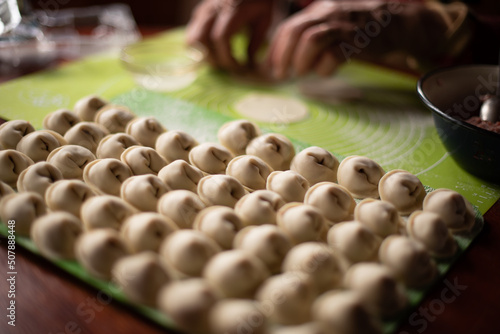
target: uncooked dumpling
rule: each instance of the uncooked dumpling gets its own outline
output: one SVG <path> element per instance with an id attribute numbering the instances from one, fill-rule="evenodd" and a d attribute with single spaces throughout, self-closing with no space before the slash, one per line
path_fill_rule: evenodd
<path id="1" fill-rule="evenodd" d="M 5 196 L 10 195 L 8 194 L 12 194 L 15 192 L 13 188 L 6 183 L 2 181 L 0 181 L 0 200 Z"/>
<path id="2" fill-rule="evenodd" d="M 373 232 L 383 238 L 384 238 L 392 234 L 397 234 L 399 230 L 403 225 L 403 221 L 394 205 L 389 202 L 373 199 L 365 199 L 358 203 L 355 209 L 354 214 L 355 220 L 359 221 Z"/>
<path id="3" fill-rule="evenodd" d="M 136 209 L 122 199 L 115 196 L 107 195 L 103 195 L 99 196 L 95 196 L 90 198 L 84 202 L 81 208 L 81 219 L 86 230 L 91 230 L 95 229 L 108 228 L 119 230 L 125 220 L 129 217 L 137 213 Z"/>
<path id="4" fill-rule="evenodd" d="M 96 155 L 98 159 L 111 158 L 120 159 L 121 154 L 129 147 L 139 145 L 139 142 L 135 138 L 130 135 L 123 133 L 117 133 L 108 135 L 101 140 L 98 147 L 96 151 Z"/>
<path id="5" fill-rule="evenodd" d="M 288 203 L 279 209 L 277 216 L 277 225 L 287 234 L 294 244 L 310 241 L 321 241 L 325 239 L 328 228 L 328 225 L 321 211 L 317 208 L 311 205 L 299 203 Z"/>
<path id="6" fill-rule="evenodd" d="M 246 149 L 246 154 L 258 156 L 268 164 L 274 170 L 286 170 L 290 169 L 290 164 L 295 155 L 295 150 L 293 145 L 287 137 L 283 135 L 275 133 L 269 133 L 257 137 L 251 140 Z"/>
<path id="7" fill-rule="evenodd" d="M 31 158 L 34 162 L 45 161 L 50 153 L 55 149 L 63 145 L 67 144 L 66 140 L 62 136 L 56 132 L 49 130 L 39 130 L 28 134 L 22 138 L 16 146 L 16 150 L 25 154 Z"/>
<path id="8" fill-rule="evenodd" d="M 129 167 L 124 163 L 116 159 L 109 158 L 107 159 L 96 159 L 85 166 L 83 173 L 83 178 L 86 183 L 99 193 L 119 196 L 121 187 L 124 182 L 133 175 Z"/>
<path id="9" fill-rule="evenodd" d="M 141 146 L 131 146 L 124 151 L 121 155 L 120 159 L 129 166 L 132 171 L 134 175 L 151 174 L 157 175 L 162 168 L 167 165 L 166 161 L 153 149 L 149 147 Z"/>
<path id="10" fill-rule="evenodd" d="M 52 211 L 64 211 L 72 214 L 80 218 L 80 211 L 81 207 L 86 200 L 96 195 L 90 186 L 79 180 L 61 180 L 55 182 L 47 188 L 45 195 L 45 201 L 48 207 Z"/>
<path id="11" fill-rule="evenodd" d="M 231 249 L 233 245 L 233 241 L 238 231 L 242 228 L 242 224 L 241 220 L 234 210 L 225 206 L 216 206 L 218 205 L 204 208 L 196 217 L 193 225 L 193 229 L 201 231 L 211 238 L 223 249 Z"/>
<path id="12" fill-rule="evenodd" d="M 331 331 L 326 328 L 326 326 L 318 322 L 313 321 L 298 325 L 284 326 L 277 326 L 276 328 L 272 328 L 270 334 L 331 334 Z"/>
<path id="13" fill-rule="evenodd" d="M 55 182 L 63 179 L 63 175 L 58 168 L 51 164 L 46 162 L 39 162 L 35 164 L 30 166 L 21 173 L 18 179 L 17 184 L 17 188 L 19 192 L 32 191 L 37 193 L 44 197 L 46 191 L 49 186 Z"/>
<path id="14" fill-rule="evenodd" d="M 218 132 L 217 136 L 220 143 L 228 149 L 232 154 L 236 156 L 245 154 L 246 147 L 247 147 L 250 141 L 261 134 L 259 127 L 254 123 L 247 120 L 237 120 L 228 122 L 221 126 Z"/>
<path id="15" fill-rule="evenodd" d="M 174 190 L 168 192 L 161 197 L 158 203 L 158 212 L 168 217 L 174 221 L 179 228 L 184 229 L 191 229 L 196 215 L 206 206 L 197 194 L 187 190 Z"/>
<path id="16" fill-rule="evenodd" d="M 228 175 L 217 174 L 215 175 L 209 175 L 202 178 L 198 183 L 197 190 L 199 196 L 207 206 L 214 205 L 221 205 L 233 208 L 240 199 L 248 193 L 240 182 L 235 178 Z"/>
<path id="17" fill-rule="evenodd" d="M 358 156 L 348 156 L 339 165 L 337 174 L 338 178 L 338 183 L 348 189 L 355 198 L 379 198 L 378 186 L 380 179 L 386 173 L 381 166 L 373 160 L 366 157 Z"/>
<path id="18" fill-rule="evenodd" d="M 167 186 L 170 190 L 180 190 L 182 189 L 191 191 L 196 193 L 198 184 L 204 175 L 202 171 L 196 167 L 192 166 L 187 162 L 181 159 L 179 159 L 170 163 L 164 167 L 159 171 L 158 176 Z"/>
<path id="19" fill-rule="evenodd" d="M 204 172 L 208 174 L 224 174 L 229 163 L 233 158 L 233 156 L 230 151 L 223 146 L 219 144 L 209 143 L 203 143 L 196 146 L 189 152 L 189 162 L 193 165 L 197 167 Z"/>
<path id="20" fill-rule="evenodd" d="M 273 171 L 271 167 L 259 157 L 248 155 L 240 155 L 231 160 L 228 165 L 226 170 L 226 174 L 236 178 L 246 187 L 250 190 L 266 189 L 266 182 L 268 177 Z"/>
<path id="21" fill-rule="evenodd" d="M 210 313 L 210 328 L 212 333 L 237 334 L 242 334 L 245 329 L 249 328 L 249 334 L 267 334 L 267 321 L 265 321 L 265 317 L 257 302 L 251 300 L 235 299 L 226 299 L 218 302 L 212 309 Z"/>
<path id="22" fill-rule="evenodd" d="M 169 190 L 168 188 L 158 176 L 147 174 L 145 175 L 133 176 L 124 181 L 122 185 L 120 194 L 121 198 L 139 210 L 144 211 L 157 212 L 157 205 L 159 198 Z"/>
<path id="23" fill-rule="evenodd" d="M 315 146 L 311 146 L 298 153 L 293 159 L 291 163 L 290 169 L 300 174 L 307 179 L 311 186 L 320 182 L 337 182 L 337 172 L 339 165 L 338 159 L 328 151 L 322 148 Z"/>
<path id="24" fill-rule="evenodd" d="M 109 104 L 99 110 L 95 118 L 95 122 L 105 127 L 110 133 L 114 133 L 125 132 L 127 124 L 135 118 L 134 114 L 131 110 L 124 106 L 116 105 L 111 105 Z"/>
<path id="25" fill-rule="evenodd" d="M 296 172 L 289 170 L 285 171 L 275 171 L 271 173 L 267 179 L 266 185 L 266 189 L 273 191 L 281 195 L 283 199 L 287 202 L 303 202 L 306 193 L 309 188 L 309 183 L 303 176 Z"/>
<path id="26" fill-rule="evenodd" d="M 420 180 L 415 175 L 403 170 L 392 170 L 386 174 L 380 179 L 379 186 L 379 190 L 380 198 L 385 201 L 391 202 L 402 215 L 406 215 L 412 213 L 413 211 L 422 209 L 422 205 L 426 192 Z"/>
<path id="27" fill-rule="evenodd" d="M 10 149 L 15 149 L 19 141 L 26 135 L 30 133 L 35 131 L 34 127 L 27 121 L 23 120 L 12 120 L 4 123 L 0 125 L 0 144 L 5 150 Z"/>
<path id="28" fill-rule="evenodd" d="M 71 128 L 65 133 L 64 138 L 70 145 L 78 145 L 86 148 L 95 154 L 98 146 L 100 142 L 109 132 L 105 127 L 99 124 L 91 122 L 84 122 L 86 121 L 78 123 Z"/>
<path id="29" fill-rule="evenodd" d="M 29 236 L 32 224 L 38 217 L 43 216 L 46 212 L 46 207 L 43 198 L 39 194 L 32 192 L 24 192 L 22 193 L 14 193 L 3 197 L 0 201 L 0 221 L 6 224 L 10 221 L 15 221 L 14 227 L 16 235 Z"/>
<path id="30" fill-rule="evenodd" d="M 235 211 L 240 217 L 245 226 L 254 225 L 271 224 L 275 224 L 278 211 L 285 203 L 281 196 L 274 192 L 267 190 L 259 190 L 252 193 L 247 194 L 238 201 L 235 207 Z"/>
<path id="31" fill-rule="evenodd" d="M 43 120 L 43 128 L 54 131 L 58 133 L 63 136 L 68 130 L 76 124 L 81 121 L 80 117 L 75 113 L 69 110 L 65 109 L 59 109 L 45 116 Z"/>
<path id="32" fill-rule="evenodd" d="M 189 153 L 191 149 L 199 144 L 194 137 L 183 131 L 177 130 L 173 130 L 162 133 L 156 140 L 155 148 L 160 155 L 169 163 L 170 163 L 176 160 L 181 159 L 187 162 L 189 161 Z"/>
<path id="33" fill-rule="evenodd" d="M 12 149 L 0 150 L 0 181 L 4 182 L 11 187 L 16 187 L 19 176 L 25 169 L 34 164 L 33 160 L 26 155 L 22 153 Z"/>
<path id="34" fill-rule="evenodd" d="M 125 132 L 131 135 L 139 141 L 143 145 L 149 147 L 154 148 L 158 137 L 167 130 L 156 118 L 152 117 L 139 117 L 129 122 L 126 127 Z"/>
<path id="35" fill-rule="evenodd" d="M 95 95 L 91 95 L 82 98 L 76 102 L 73 109 L 75 113 L 79 116 L 82 121 L 94 121 L 96 115 L 99 109 L 100 109 L 109 103 L 100 97 Z"/>
<path id="36" fill-rule="evenodd" d="M 305 196 L 304 203 L 317 207 L 322 212 L 326 219 L 333 223 L 351 220 L 353 219 L 353 215 L 356 204 L 354 199 L 347 189 L 335 183 L 329 182 L 320 182 L 309 188 Z"/>
<path id="37" fill-rule="evenodd" d="M 48 155 L 47 161 L 57 167 L 62 172 L 64 179 L 83 179 L 83 170 L 87 164 L 96 159 L 95 155 L 90 150 L 78 145 L 65 145 L 54 150 Z"/>

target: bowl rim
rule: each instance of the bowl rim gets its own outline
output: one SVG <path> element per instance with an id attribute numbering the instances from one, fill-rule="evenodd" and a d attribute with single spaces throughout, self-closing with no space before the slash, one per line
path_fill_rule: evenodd
<path id="1" fill-rule="evenodd" d="M 500 134 L 474 125 L 465 121 L 452 117 L 446 113 L 435 106 L 428 98 L 423 89 L 424 82 L 428 80 L 437 74 L 447 72 L 454 70 L 458 70 L 466 68 L 490 68 L 493 70 L 499 70 L 500 65 L 488 64 L 465 64 L 461 65 L 456 65 L 439 68 L 430 71 L 421 76 L 417 82 L 417 91 L 418 95 L 427 107 L 440 116 L 453 123 L 459 126 L 464 127 L 472 131 L 474 131 L 484 134 L 482 135 L 492 136 L 500 140 Z"/>

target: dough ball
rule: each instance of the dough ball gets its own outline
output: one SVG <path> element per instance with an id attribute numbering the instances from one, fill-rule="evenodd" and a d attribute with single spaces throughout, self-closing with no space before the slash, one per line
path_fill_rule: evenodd
<path id="1" fill-rule="evenodd" d="M 189 160 L 189 153 L 191 149 L 199 144 L 194 137 L 183 131 L 179 130 L 173 130 L 162 133 L 156 140 L 155 148 L 160 155 L 169 163 L 179 159 L 188 162 Z"/>
<path id="2" fill-rule="evenodd" d="M 246 187 L 250 190 L 266 189 L 266 180 L 273 170 L 268 164 L 258 157 L 249 155 L 240 155 L 231 160 L 228 165 L 226 170 L 226 174 L 236 178 Z"/>
<path id="3" fill-rule="evenodd" d="M 47 160 L 48 155 L 55 149 L 63 145 L 67 144 L 66 140 L 62 136 L 56 132 L 49 130 L 38 130 L 40 131 L 35 131 L 24 136 L 19 142 L 16 147 L 16 150 L 27 155 L 35 162 L 43 161 Z"/>
<path id="4" fill-rule="evenodd" d="M 35 164 L 30 166 L 23 171 L 19 176 L 17 183 L 17 188 L 19 192 L 32 191 L 37 193 L 44 197 L 46 191 L 49 186 L 58 181 L 63 179 L 63 176 L 61 172 L 58 168 L 51 164 L 46 162 L 39 162 Z"/>
<path id="5" fill-rule="evenodd" d="M 380 180 L 379 185 L 379 190 L 380 198 L 393 204 L 400 213 L 400 214 L 405 215 L 409 214 L 414 211 L 422 209 L 422 205 L 426 192 L 420 180 L 415 175 L 403 170 L 392 170 L 384 175 Z"/>
<path id="6" fill-rule="evenodd" d="M 77 240 L 75 248 L 75 254 L 78 261 L 89 274 L 97 278 L 107 280 L 111 279 L 111 272 L 114 265 L 119 259 L 128 255 L 128 251 L 124 242 L 117 231 L 112 229 L 103 228 L 90 231 L 83 233 Z"/>
<path id="7" fill-rule="evenodd" d="M 339 164 L 337 175 L 338 183 L 348 189 L 355 198 L 379 198 L 378 185 L 381 178 L 385 173 L 384 169 L 377 163 L 371 159 L 361 156 L 348 156 Z"/>
<path id="8" fill-rule="evenodd" d="M 100 97 L 95 95 L 91 95 L 82 98 L 75 103 L 73 110 L 79 117 L 82 121 L 94 121 L 96 115 L 99 110 L 103 107 L 109 103 Z"/>
<path id="9" fill-rule="evenodd" d="M 65 133 L 64 138 L 70 145 L 78 145 L 86 148 L 94 154 L 96 154 L 97 147 L 102 139 L 110 133 L 106 128 L 99 124 L 91 122 L 87 122 L 83 121 L 78 123 L 71 128 Z"/>
<path id="10" fill-rule="evenodd" d="M 198 184 L 204 175 L 202 171 L 196 167 L 192 166 L 187 162 L 181 159 L 179 159 L 170 163 L 164 167 L 159 171 L 158 176 L 167 186 L 170 190 L 188 190 L 196 193 Z"/>
<path id="11" fill-rule="evenodd" d="M 303 176 L 296 172 L 289 170 L 285 171 L 275 171 L 271 173 L 267 179 L 266 189 L 273 191 L 277 193 L 287 202 L 303 202 L 306 193 L 309 188 L 309 183 Z"/>
<path id="12" fill-rule="evenodd" d="M 132 253 L 138 253 L 148 251 L 158 252 L 161 244 L 167 236 L 178 229 L 177 225 L 170 219 L 160 214 L 151 212 L 145 212 L 143 213 L 138 213 L 130 216 L 124 220 L 120 231 L 123 239 Z"/>
<path id="13" fill-rule="evenodd" d="M 261 260 L 242 250 L 228 250 L 217 254 L 211 259 L 205 268 L 203 275 L 209 285 L 213 288 L 217 295 L 223 298 L 252 298 L 258 287 L 271 275 Z"/>
<path id="14" fill-rule="evenodd" d="M 198 195 L 188 190 L 175 190 L 165 193 L 160 199 L 158 203 L 158 212 L 173 220 L 178 227 L 182 229 L 188 229 L 192 228 L 196 216 L 201 210 L 205 208 L 205 205 Z"/>
<path id="15" fill-rule="evenodd" d="M 404 223 L 396 208 L 392 203 L 374 199 L 365 199 L 360 202 L 357 205 L 354 212 L 354 218 L 368 228 L 374 233 L 383 238 L 384 238 L 392 234 L 397 234 Z"/>
<path id="16" fill-rule="evenodd" d="M 133 173 L 135 175 L 152 174 L 157 175 L 162 168 L 167 165 L 166 161 L 153 149 L 149 147 L 141 146 L 131 146 L 124 151 L 121 155 L 120 159 L 129 166 Z"/>
<path id="17" fill-rule="evenodd" d="M 248 193 L 240 182 L 235 178 L 228 175 L 217 174 L 215 175 L 209 175 L 202 178 L 198 183 L 197 190 L 199 196 L 207 206 L 214 205 L 221 205 L 233 208 L 240 199 Z"/>
<path id="18" fill-rule="evenodd" d="M 132 172 L 127 165 L 119 160 L 111 158 L 105 159 L 96 159 L 87 164 L 83 172 L 83 180 L 98 193 L 107 194 L 116 196 L 120 196 L 120 188 L 125 181 L 132 176 Z"/>
<path id="19" fill-rule="evenodd" d="M 96 195 L 90 186 L 79 180 L 61 180 L 55 182 L 46 189 L 45 196 L 45 201 L 48 207 L 52 211 L 64 211 L 72 214 L 80 218 L 80 209 L 84 202 L 90 198 Z"/>
<path id="20" fill-rule="evenodd" d="M 89 230 L 105 228 L 119 230 L 125 220 L 129 217 L 137 213 L 137 210 L 129 204 L 120 198 L 109 195 L 103 195 L 99 196 L 95 196 L 90 198 L 84 202 L 81 208 L 81 217 L 85 230 L 89 231 Z"/>
<path id="21" fill-rule="evenodd" d="M 148 174 L 144 175 L 133 176 L 124 181 L 122 185 L 120 195 L 124 200 L 139 210 L 144 211 L 156 212 L 159 199 L 161 196 L 168 192 L 168 188 L 158 176 Z"/>
<path id="22" fill-rule="evenodd" d="M 265 316 L 255 301 L 240 299 L 226 299 L 218 302 L 212 309 L 209 316 L 211 332 L 213 333 L 236 334 L 246 333 L 257 334 L 267 334 L 267 322 Z"/>
<path id="23" fill-rule="evenodd" d="M 83 170 L 87 164 L 96 159 L 95 155 L 89 150 L 81 146 L 75 145 L 64 145 L 52 151 L 47 158 L 47 161 L 59 169 L 65 179 L 78 179 L 83 180 Z"/>
<path id="24" fill-rule="evenodd" d="M 202 232 L 213 239 L 222 249 L 231 249 L 237 232 L 242 228 L 242 224 L 241 220 L 234 210 L 225 206 L 213 206 L 203 209 L 196 217 L 193 226 L 194 229 Z"/>
<path id="25" fill-rule="evenodd" d="M 139 141 L 143 145 L 152 148 L 154 148 L 158 137 L 167 130 L 156 118 L 152 117 L 138 117 L 127 124 L 125 131 L 126 133 L 131 135 Z"/>
<path id="26" fill-rule="evenodd" d="M 28 121 L 22 120 L 12 120 L 4 123 L 0 125 L 0 144 L 5 150 L 10 149 L 15 149 L 20 140 L 26 135 L 30 133 L 35 131 L 34 127 Z"/>
<path id="27" fill-rule="evenodd" d="M 261 131 L 258 126 L 254 123 L 247 120 L 236 120 L 225 123 L 221 126 L 219 130 L 217 135 L 219 142 L 229 150 L 232 154 L 236 156 L 245 154 L 246 148 L 251 140 L 261 135 Z"/>
<path id="28" fill-rule="evenodd" d="M 284 272 L 302 272 L 310 276 L 314 284 L 318 294 L 334 289 L 338 288 L 342 285 L 343 273 L 342 263 L 333 250 L 324 243 L 318 242 L 306 242 L 292 248 L 288 253 L 283 262 L 282 268 Z"/>
<path id="29" fill-rule="evenodd" d="M 312 186 L 320 182 L 337 182 L 337 172 L 339 165 L 338 159 L 328 151 L 322 148 L 315 146 L 311 146 L 298 153 L 293 159 L 291 163 L 290 169 L 300 174 L 307 179 L 310 185 Z"/>
<path id="30" fill-rule="evenodd" d="M 309 188 L 305 196 L 304 203 L 317 207 L 322 212 L 326 219 L 333 223 L 352 220 L 356 203 L 354 199 L 347 189 L 335 183 L 329 182 L 320 182 Z"/>
<path id="31" fill-rule="evenodd" d="M 73 260 L 76 257 L 74 252 L 76 241 L 82 232 L 82 223 L 78 218 L 71 214 L 64 212 L 53 212 L 42 216 L 34 221 L 31 230 L 31 238 L 38 249 L 44 256 L 54 260 L 61 259 Z"/>
<path id="32" fill-rule="evenodd" d="M 179 230 L 171 233 L 163 242 L 160 247 L 160 254 L 167 264 L 169 268 L 172 268 L 181 278 L 188 277 L 198 277 L 202 275 L 203 270 L 208 262 L 213 256 L 221 251 L 216 242 L 206 235 L 199 231 L 191 230 Z"/>
<path id="33" fill-rule="evenodd" d="M 276 224 L 276 217 L 278 211 L 285 203 L 281 196 L 274 192 L 267 190 L 258 190 L 243 197 L 238 201 L 235 207 L 235 211 L 240 217 L 245 226 L 253 225 L 272 224 Z"/>
<path id="34" fill-rule="evenodd" d="M 263 160 L 274 170 L 286 170 L 290 169 L 290 164 L 295 155 L 295 150 L 293 144 L 286 136 L 275 133 L 270 133 L 259 136 L 250 141 L 246 149 L 246 154 L 257 156 Z"/>
<path id="35" fill-rule="evenodd" d="M 50 130 L 54 131 L 58 133 L 62 136 L 73 126 L 81 121 L 80 117 L 75 113 L 69 110 L 65 109 L 59 109 L 45 116 L 42 124 L 44 128 Z"/>
<path id="36" fill-rule="evenodd" d="M 157 303 L 157 296 L 162 287 L 172 280 L 166 270 L 162 265 L 159 256 L 153 252 L 142 252 L 137 254 L 123 257 L 116 261 L 112 269 L 112 280 L 123 292 L 128 299 L 135 303 L 142 304 L 152 307 L 156 307 Z"/>
<path id="37" fill-rule="evenodd" d="M 234 158 L 230 151 L 223 146 L 219 144 L 209 143 L 203 143 L 194 147 L 193 147 L 189 153 L 189 162 L 196 167 L 208 174 L 225 174 L 226 169 L 228 164 Z"/>
<path id="38" fill-rule="evenodd" d="M 325 239 L 328 228 L 328 225 L 323 215 L 319 209 L 311 205 L 299 203 L 288 203 L 279 209 L 277 213 L 277 224 L 288 236 L 294 244 L 297 244 L 310 241 L 321 241 Z"/>
<path id="39" fill-rule="evenodd" d="M 95 122 L 101 125 L 107 129 L 111 133 L 116 133 L 125 132 L 127 124 L 135 118 L 134 113 L 128 108 L 124 106 L 116 105 L 112 105 L 108 104 L 99 110 L 95 117 Z"/>
<path id="40" fill-rule="evenodd" d="M 6 183 L 2 181 L 0 181 L 0 200 L 5 196 L 15 193 L 14 189 Z"/>
<path id="41" fill-rule="evenodd" d="M 0 181 L 5 183 L 11 187 L 15 188 L 19 177 L 22 172 L 30 166 L 34 164 L 33 160 L 23 153 L 17 151 L 12 149 L 0 150 Z"/>
<path id="42" fill-rule="evenodd" d="M 108 158 L 120 159 L 122 153 L 128 148 L 132 146 L 139 146 L 139 142 L 135 138 L 130 135 L 123 133 L 114 133 L 106 136 L 100 141 L 96 151 L 96 156 L 101 159 Z"/>
<path id="43" fill-rule="evenodd" d="M 32 223 L 39 217 L 43 216 L 46 212 L 46 207 L 43 199 L 39 194 L 32 192 L 24 192 L 22 193 L 14 193 L 3 197 L 0 201 L 0 220 L 5 224 L 12 220 L 15 221 L 14 227 L 16 235 L 29 236 Z"/>
<path id="44" fill-rule="evenodd" d="M 380 262 L 389 268 L 393 276 L 397 279 L 401 281 L 407 286 L 412 288 L 416 288 L 424 286 L 430 283 L 437 276 L 437 269 L 436 264 L 424 246 L 420 243 L 403 236 L 390 236 L 385 239 L 380 247 L 379 254 Z"/>
<path id="45" fill-rule="evenodd" d="M 427 194 L 423 202 L 423 210 L 427 212 L 433 212 L 439 215 L 446 225 L 453 233 L 466 232 L 470 231 L 474 225 L 475 221 L 475 214 L 474 209 L 470 202 L 462 195 L 458 192 L 447 189 L 437 189 Z"/>

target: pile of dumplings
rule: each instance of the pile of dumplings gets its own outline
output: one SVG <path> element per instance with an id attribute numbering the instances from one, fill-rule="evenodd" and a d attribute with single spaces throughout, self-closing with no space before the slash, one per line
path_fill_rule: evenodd
<path id="1" fill-rule="evenodd" d="M 58 110 L 45 117 L 42 130 L 35 130 L 28 121 L 14 120 L 0 125 L 0 220 L 16 220 L 16 234 L 30 237 L 42 255 L 50 259 L 76 260 L 89 275 L 114 282 L 132 302 L 158 308 L 172 319 L 180 329 L 196 333 L 238 333 L 242 330 L 259 334 L 300 333 L 380 333 L 382 320 L 396 317 L 408 304 L 406 289 L 421 288 L 431 283 L 438 275 L 436 260 L 453 257 L 458 247 L 453 234 L 469 233 L 475 222 L 474 208 L 462 195 L 452 190 L 440 189 L 427 193 L 417 176 L 403 170 L 385 171 L 378 163 L 366 157 L 350 155 L 341 162 L 327 150 L 313 146 L 296 153 L 292 141 L 279 133 L 263 133 L 256 124 L 246 120 L 229 121 L 218 130 L 218 143 L 201 143 L 184 131 L 167 129 L 153 117 L 138 117 L 127 107 L 109 103 L 96 95 L 78 100 L 73 110 Z"/>

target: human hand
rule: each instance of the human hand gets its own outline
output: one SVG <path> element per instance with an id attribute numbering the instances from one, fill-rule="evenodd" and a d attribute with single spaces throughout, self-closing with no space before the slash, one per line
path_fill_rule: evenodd
<path id="1" fill-rule="evenodd" d="M 273 0 L 203 0 L 195 10 L 187 28 L 187 43 L 192 44 L 200 43 L 207 49 L 208 55 L 208 60 L 212 65 L 229 70 L 239 70 L 245 66 L 253 66 L 255 62 L 255 55 L 265 38 L 266 34 L 271 22 L 273 7 Z M 231 46 L 230 42 L 232 37 L 243 28 L 249 28 L 249 44 L 247 50 L 247 64 L 239 64 L 232 54 Z"/>

